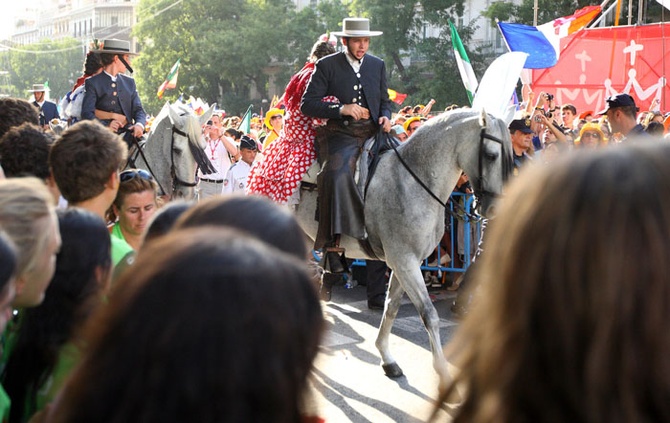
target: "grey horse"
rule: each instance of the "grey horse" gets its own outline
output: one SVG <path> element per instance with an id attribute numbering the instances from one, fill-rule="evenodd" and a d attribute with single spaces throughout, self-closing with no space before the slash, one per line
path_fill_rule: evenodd
<path id="1" fill-rule="evenodd" d="M 195 197 L 196 178 L 196 167 L 203 169 L 211 169 L 211 165 L 204 151 L 206 143 L 202 135 L 202 127 L 210 118 L 214 110 L 215 105 L 210 106 L 205 113 L 199 116 L 190 107 L 179 102 L 172 104 L 166 103 L 155 119 L 141 152 L 137 150 L 131 152 L 132 162 L 129 166 L 149 170 L 156 180 L 163 195 L 173 198 L 182 198 L 191 199 Z"/>
<path id="2" fill-rule="evenodd" d="M 434 367 L 442 381 L 450 380 L 439 334 L 439 316 L 429 297 L 420 269 L 420 264 L 435 248 L 444 233 L 444 203 L 448 200 L 461 173 L 465 171 L 482 197 L 482 208 L 485 215 L 490 214 L 493 206 L 492 197 L 501 193 L 504 182 L 510 170 L 512 158 L 510 136 L 505 122 L 483 112 L 460 109 L 430 119 L 404 143 L 397 147 L 397 155 L 393 150 L 383 153 L 366 192 L 364 212 L 368 239 L 376 257 L 372 257 L 361 248 L 357 240 L 342 236 L 341 246 L 345 247 L 347 257 L 384 260 L 392 271 L 384 312 L 376 341 L 386 376 L 400 377 L 404 374 L 389 350 L 389 337 L 404 291 L 415 306 L 429 335 Z M 316 192 L 303 191 L 301 201 L 296 210 L 296 215 L 304 231 L 314 240 L 318 224 L 315 220 Z"/>

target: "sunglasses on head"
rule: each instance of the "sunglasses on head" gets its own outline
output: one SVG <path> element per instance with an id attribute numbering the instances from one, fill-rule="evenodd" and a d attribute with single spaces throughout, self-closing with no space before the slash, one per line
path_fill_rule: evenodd
<path id="1" fill-rule="evenodd" d="M 145 180 L 153 180 L 153 176 L 147 171 L 142 169 L 130 169 L 124 171 L 120 173 L 119 178 L 120 176 L 120 182 L 126 182 L 138 177 Z"/>

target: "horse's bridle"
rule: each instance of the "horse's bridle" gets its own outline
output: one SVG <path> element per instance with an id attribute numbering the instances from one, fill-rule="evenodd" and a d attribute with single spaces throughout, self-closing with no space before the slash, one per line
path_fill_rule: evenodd
<path id="1" fill-rule="evenodd" d="M 487 139 L 495 142 L 501 145 L 502 175 L 503 181 L 506 181 L 511 171 L 512 163 L 507 154 L 503 140 L 486 132 L 486 126 L 481 128 L 479 145 L 478 166 L 478 176 L 476 183 L 475 195 L 479 200 L 479 197 L 487 195 L 495 198 L 497 194 L 484 188 L 483 179 L 483 167 L 484 145 L 484 140 Z M 480 200 L 477 204 L 481 204 Z"/>
<path id="2" fill-rule="evenodd" d="M 483 170 L 484 140 L 487 139 L 501 144 L 502 162 L 502 166 L 503 180 L 506 180 L 511 171 L 511 160 L 508 159 L 505 150 L 503 140 L 486 132 L 486 126 L 483 126 L 480 132 L 478 162 L 478 167 L 479 175 L 476 181 L 475 197 L 478 199 L 476 208 L 481 206 L 480 196 L 487 195 L 494 196 L 498 195 L 484 188 L 482 172 Z M 429 195 L 434 199 L 451 215 L 455 217 L 460 218 L 456 213 L 452 211 L 446 202 L 444 202 L 422 181 L 402 158 L 396 148 L 395 144 L 392 142 L 390 143 L 400 162 L 410 174 Z M 457 203 L 453 202 L 454 206 L 462 209 L 460 210 L 470 221 L 479 221 L 481 217 L 472 213 L 468 212 Z"/>
<path id="3" fill-rule="evenodd" d="M 171 142 L 171 156 L 171 163 L 170 172 L 172 179 L 172 193 L 174 193 L 178 186 L 191 187 L 196 187 L 198 182 L 196 179 L 194 182 L 187 182 L 179 178 L 176 172 L 176 168 L 174 164 L 174 153 L 175 133 L 182 136 L 186 137 L 190 147 L 191 140 L 188 134 L 180 130 L 174 126 L 172 127 Z"/>

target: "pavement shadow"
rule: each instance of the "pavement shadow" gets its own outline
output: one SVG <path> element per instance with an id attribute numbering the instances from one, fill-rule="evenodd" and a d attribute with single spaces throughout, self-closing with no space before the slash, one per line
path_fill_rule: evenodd
<path id="1" fill-rule="evenodd" d="M 357 401 L 365 404 L 380 413 L 388 416 L 389 421 L 410 423 L 419 422 L 423 422 L 426 416 L 419 417 L 410 415 L 403 410 L 389 403 L 363 395 L 351 388 L 341 384 L 329 377 L 324 373 L 315 369 L 313 372 L 313 377 L 311 381 L 314 387 L 326 400 L 339 409 L 354 423 L 374 422 L 347 403 L 347 399 Z M 396 380 L 399 386 L 411 392 L 413 391 L 424 398 L 430 400 L 430 397 L 426 397 L 423 393 L 411 387 L 404 376 Z"/>

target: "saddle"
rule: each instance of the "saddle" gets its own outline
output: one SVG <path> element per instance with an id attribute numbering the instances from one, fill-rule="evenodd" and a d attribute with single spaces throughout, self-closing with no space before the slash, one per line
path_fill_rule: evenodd
<path id="1" fill-rule="evenodd" d="M 354 173 L 354 180 L 356 189 L 360 195 L 364 203 L 368 186 L 375 173 L 376 168 L 380 158 L 383 153 L 393 148 L 392 144 L 398 145 L 398 141 L 390 135 L 384 132 L 380 129 L 376 135 L 366 140 L 363 145 L 361 153 L 357 161 Z M 330 268 L 333 273 L 342 273 L 333 269 L 344 269 L 347 267 L 344 255 L 344 249 L 328 247 L 322 265 L 326 269 Z M 304 176 L 301 182 L 301 190 L 313 191 L 317 191 L 317 176 L 321 169 L 320 165 L 316 160 Z M 377 257 L 366 237 L 358 240 L 361 250 L 371 257 Z M 319 205 L 317 199 L 317 207 L 315 213 L 314 219 L 319 221 Z M 351 213 L 358 213 L 352 209 Z M 337 266 L 332 265 L 337 262 Z"/>
<path id="2" fill-rule="evenodd" d="M 369 182 L 373 177 L 381 155 L 387 151 L 392 149 L 392 145 L 397 147 L 400 144 L 398 140 L 389 134 L 384 133 L 380 130 L 374 137 L 367 139 L 363 146 L 361 154 L 357 162 L 354 178 L 361 196 L 365 199 Z M 317 176 L 321 169 L 321 165 L 315 159 L 312 164 L 303 177 L 301 181 L 301 190 L 313 191 L 317 190 Z"/>

